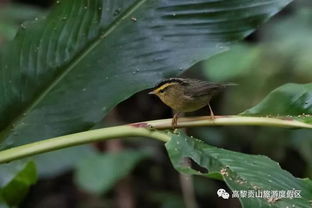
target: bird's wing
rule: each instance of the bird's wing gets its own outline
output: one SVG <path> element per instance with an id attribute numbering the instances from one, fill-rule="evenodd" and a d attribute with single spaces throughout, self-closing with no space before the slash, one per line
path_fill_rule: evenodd
<path id="1" fill-rule="evenodd" d="M 228 85 L 226 84 L 209 83 L 205 82 L 206 83 L 199 83 L 195 85 L 190 86 L 185 92 L 185 95 L 193 97 L 197 97 L 201 96 L 210 95 L 212 96 L 217 93 L 223 89 Z"/>

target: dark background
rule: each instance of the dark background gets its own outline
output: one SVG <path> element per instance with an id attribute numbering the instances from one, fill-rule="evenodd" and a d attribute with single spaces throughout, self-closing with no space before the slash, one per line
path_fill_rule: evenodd
<path id="1" fill-rule="evenodd" d="M 197 78 L 205 80 L 240 83 L 237 87 L 230 89 L 219 95 L 213 100 L 212 104 L 215 114 L 237 114 L 255 105 L 267 94 L 280 85 L 291 82 L 296 83 L 304 83 L 311 82 L 312 74 L 312 63 L 311 59 L 312 49 L 312 3 L 308 0 L 296 0 L 280 13 L 244 41 L 238 44 L 230 51 L 198 64 L 189 69 L 183 76 Z M 45 172 L 37 184 L 33 186 L 30 192 L 21 205 L 24 208 L 81 208 L 86 207 L 91 208 L 114 207 L 130 208 L 135 207 L 183 207 L 183 201 L 180 176 L 173 168 L 162 144 L 151 140 L 138 138 L 133 140 L 117 140 L 89 145 L 94 150 L 98 152 L 107 152 L 122 151 L 126 149 L 139 150 L 143 149 L 152 152 L 152 156 L 145 159 L 138 164 L 130 174 L 119 182 L 107 193 L 97 194 L 91 193 L 78 186 L 74 179 L 75 171 L 75 162 L 65 165 L 57 171 L 50 170 L 49 164 L 44 165 Z M 199 138 L 204 138 L 207 143 L 228 149 L 245 153 L 267 155 L 272 159 L 279 162 L 282 168 L 301 178 L 312 177 L 312 153 L 311 132 L 302 130 L 292 130 L 275 128 L 253 127 L 208 127 L 188 129 L 188 133 Z M 171 110 L 163 104 L 155 97 L 148 95 L 145 91 L 137 94 L 117 106 L 98 126 L 104 126 L 171 117 Z M 238 200 L 223 200 L 217 197 L 216 192 L 219 188 L 224 188 L 229 191 L 223 182 L 197 176 L 194 176 L 192 182 L 198 207 L 240 207 Z M 31 12 L 24 16 L 16 14 L 12 15 L 9 20 L 0 20 L 6 24 L 0 24 L 0 43 L 12 39 L 19 24 L 23 21 L 45 13 L 54 1 L 27 0 L 11 1 L 0 1 L 2 6 L 6 6 L 16 3 L 21 3 L 31 6 L 23 9 Z M 205 108 L 189 115 L 208 115 L 209 109 Z M 76 154 L 65 156 L 76 158 Z"/>

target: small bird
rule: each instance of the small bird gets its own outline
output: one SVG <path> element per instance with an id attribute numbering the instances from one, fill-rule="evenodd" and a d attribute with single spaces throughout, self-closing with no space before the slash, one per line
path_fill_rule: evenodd
<path id="1" fill-rule="evenodd" d="M 200 109 L 207 105 L 209 106 L 210 112 L 211 117 L 214 118 L 214 114 L 211 107 L 209 103 L 212 97 L 227 87 L 237 85 L 232 83 L 214 83 L 200 80 L 180 78 L 170 78 L 159 83 L 149 94 L 153 94 L 159 97 L 161 101 L 173 109 L 174 115 L 172 121 L 172 126 L 174 129 L 177 125 L 178 115 L 183 112 L 192 112 Z"/>

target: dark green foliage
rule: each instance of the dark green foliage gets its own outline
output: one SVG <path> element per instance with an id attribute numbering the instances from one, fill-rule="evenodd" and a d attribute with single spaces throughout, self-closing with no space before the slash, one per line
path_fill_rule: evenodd
<path id="1" fill-rule="evenodd" d="M 260 191 L 270 191 L 279 190 L 287 192 L 287 190 L 296 190 L 300 192 L 300 197 L 290 199 L 285 197 L 281 199 L 260 198 L 250 197 L 240 198 L 242 206 L 247 208 L 252 207 L 293 207 L 291 206 L 306 208 L 311 207 L 312 193 L 312 181 L 308 179 L 304 180 L 296 178 L 286 171 L 281 168 L 278 163 L 265 156 L 251 155 L 235 152 L 211 146 L 195 138 L 191 138 L 180 132 L 176 134 L 172 134 L 172 138 L 166 145 L 171 161 L 176 169 L 184 173 L 208 176 L 209 177 L 223 179 L 231 189 L 233 191 L 238 191 L 242 190 L 246 191 L 251 190 L 255 192 Z M 192 168 L 184 163 L 185 158 L 190 158 L 202 168 L 201 172 Z"/>
<path id="2" fill-rule="evenodd" d="M 16 162 L 1 166 L 0 169 L 0 206 L 2 206 L 1 203 L 7 204 L 11 207 L 18 205 L 23 199 L 26 195 L 28 191 L 30 186 L 34 184 L 37 180 L 37 176 L 35 164 L 32 162 L 28 162 L 24 163 L 24 161 Z"/>
<path id="3" fill-rule="evenodd" d="M 95 0 L 89 1 L 81 0 L 69 1 L 58 1 L 53 10 L 45 18 L 37 18 L 31 22 L 23 24 L 14 41 L 7 44 L 1 49 L 0 66 L 0 115 L 1 139 L 7 141 L 2 147 L 26 143 L 36 140 L 70 133 L 85 130 L 91 127 L 118 103 L 138 91 L 150 87 L 163 78 L 177 75 L 199 61 L 226 50 L 231 43 L 243 38 L 252 32 L 258 26 L 288 4 L 291 0 L 265 0 L 260 2 L 256 0 L 214 1 L 206 1 L 198 0 L 194 1 L 170 0 L 151 1 Z"/>
<path id="4" fill-rule="evenodd" d="M 278 116 L 295 116 L 307 122 L 312 123 L 312 83 L 307 84 L 287 84 L 278 88 L 274 90 L 256 106 L 242 113 L 242 115 L 255 115 Z"/>
<path id="5" fill-rule="evenodd" d="M 112 153 L 98 154 L 90 156 L 82 160 L 78 165 L 76 175 L 76 180 L 77 184 L 85 190 L 98 194 L 102 194 L 108 191 L 121 179 L 128 175 L 138 162 L 139 162 L 147 156 L 145 153 L 138 151 L 123 151 L 119 153 Z"/>
<path id="6" fill-rule="evenodd" d="M 291 0 L 239 0 L 227 1 L 193 0 L 64 0 L 58 2 L 46 17 L 38 17 L 27 23 L 23 23 L 15 39 L 0 48 L 0 137 L 2 149 L 39 140 L 89 129 L 102 119 L 114 106 L 139 91 L 151 87 L 162 79 L 178 75 L 197 62 L 224 51 L 236 41 L 244 38 L 270 17 L 280 11 Z M 266 157 L 246 155 L 212 147 L 200 141 L 191 139 L 183 135 L 173 135 L 173 140 L 166 144 L 173 163 L 178 170 L 193 174 L 198 174 L 225 180 L 232 189 L 254 188 L 253 185 L 265 189 L 286 189 L 291 188 L 302 189 L 302 199 L 287 200 L 283 199 L 273 204 L 279 207 L 295 205 L 308 208 L 307 200 L 311 200 L 311 181 L 298 179 L 280 168 L 278 164 Z M 120 179 L 129 173 L 137 163 L 146 156 L 135 152 L 126 152 L 115 154 L 89 156 L 89 149 L 84 147 L 76 148 L 50 153 L 38 159 L 39 164 L 51 164 L 44 171 L 51 175 L 67 170 L 82 157 L 88 157 L 79 164 L 76 179 L 83 189 L 96 193 L 102 193 L 107 191 Z M 297 115 L 311 112 L 311 85 L 288 84 L 274 91 L 261 103 L 247 112 L 254 115 Z M 13 163 L 11 167 L 20 168 L 7 174 L 11 180 L 1 181 L 0 204 L 17 205 L 25 195 L 29 187 L 36 180 L 35 167 L 33 163 L 20 166 Z M 206 175 L 180 165 L 180 160 L 187 156 L 210 171 Z M 267 207 L 270 203 L 266 200 L 241 199 L 244 207 Z M 175 200 L 168 200 L 167 206 L 181 206 L 181 198 L 169 196 Z M 233 70 L 229 78 L 250 70 L 246 64 L 240 72 Z M 256 49 L 249 59 L 253 61 L 258 53 Z M 219 174 L 224 167 L 229 176 Z M 310 157 L 306 150 L 303 155 Z M 0 172 L 1 179 L 6 177 Z M 273 185 L 269 180 L 275 181 Z"/>

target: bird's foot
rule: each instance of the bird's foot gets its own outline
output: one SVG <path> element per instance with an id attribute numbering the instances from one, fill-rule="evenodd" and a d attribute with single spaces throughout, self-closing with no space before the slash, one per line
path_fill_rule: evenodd
<path id="1" fill-rule="evenodd" d="M 173 117 L 171 125 L 173 130 L 177 128 L 177 124 L 179 113 L 175 113 Z"/>
<path id="2" fill-rule="evenodd" d="M 210 117 L 213 121 L 215 118 L 215 117 L 211 107 L 209 103 L 208 105 L 210 112 Z"/>

